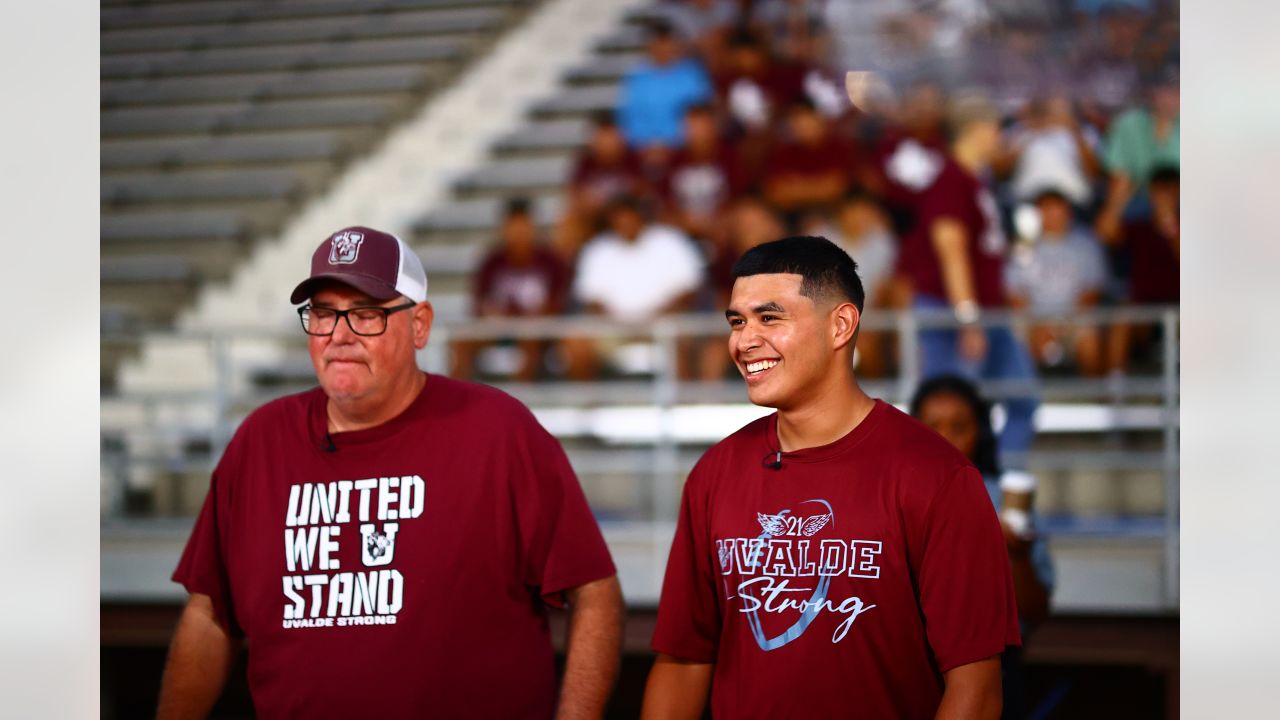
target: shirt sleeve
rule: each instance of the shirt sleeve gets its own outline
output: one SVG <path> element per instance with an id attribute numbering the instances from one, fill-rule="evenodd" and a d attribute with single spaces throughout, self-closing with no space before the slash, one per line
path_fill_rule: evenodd
<path id="1" fill-rule="evenodd" d="M 1104 166 L 1112 173 L 1120 172 L 1132 176 L 1138 169 L 1138 160 L 1135 155 L 1135 131 L 1141 120 L 1140 116 L 1133 110 L 1122 115 L 1114 121 L 1109 129 L 1104 142 L 1103 155 Z M 1130 178 L 1138 183 L 1146 178 Z"/>
<path id="2" fill-rule="evenodd" d="M 685 485 L 677 526 L 666 569 L 652 645 L 655 651 L 683 659 L 698 662 L 714 662 L 717 656 L 721 627 L 720 610 L 716 593 L 718 578 L 710 566 L 709 529 L 706 524 L 706 501 L 694 491 L 696 470 Z"/>
<path id="3" fill-rule="evenodd" d="M 1017 610 L 1008 555 L 1002 532 L 990 498 L 976 469 L 963 465 L 936 492 L 925 513 L 916 563 L 921 607 L 924 616 L 928 640 L 941 672 L 1001 654 L 1007 646 L 1020 644 Z"/>
<path id="4" fill-rule="evenodd" d="M 969 233 L 967 217 L 972 210 L 973 198 L 966 193 L 963 187 L 952 174 L 944 172 L 937 177 L 933 185 L 927 189 L 921 197 L 919 211 L 921 227 L 931 236 L 931 224 L 938 219 L 947 218 L 966 224 L 966 237 Z M 967 238 L 968 243 L 976 242 L 977 238 Z"/>
<path id="5" fill-rule="evenodd" d="M 528 425 L 523 433 L 521 467 L 515 470 L 513 501 L 521 548 L 521 563 L 525 585 L 536 590 L 547 604 L 557 607 L 564 607 L 564 591 L 617 574 L 615 566 L 579 483 L 560 444 L 525 411 Z"/>
<path id="6" fill-rule="evenodd" d="M 243 637 L 243 631 L 235 616 L 228 570 L 225 562 L 226 540 L 229 535 L 230 519 L 226 475 L 226 456 L 214 472 L 206 498 L 178 564 L 171 579 L 184 586 L 189 593 L 207 595 L 211 598 L 216 619 L 233 637 Z"/>

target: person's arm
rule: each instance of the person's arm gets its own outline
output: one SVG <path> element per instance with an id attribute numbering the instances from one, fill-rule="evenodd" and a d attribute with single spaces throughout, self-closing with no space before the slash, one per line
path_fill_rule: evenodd
<path id="1" fill-rule="evenodd" d="M 966 230 L 961 222 L 952 218 L 943 217 L 933 222 L 930 229 L 933 248 L 938 258 L 947 299 L 955 309 L 972 308 L 976 315 L 977 306 L 976 291 L 966 248 Z M 978 360 L 986 354 L 986 339 L 982 328 L 976 325 L 962 327 L 959 335 L 960 351 L 963 356 L 971 360 Z"/>
<path id="2" fill-rule="evenodd" d="M 623 600 L 617 576 L 610 576 L 565 591 L 569 608 L 569 623 L 565 668 L 556 718 L 560 720 L 583 718 L 601 718 L 619 671 L 624 618 Z"/>
<path id="3" fill-rule="evenodd" d="M 1049 592 L 1037 574 L 1031 558 L 1031 542 L 1006 530 L 1006 541 L 1009 551 L 1011 571 L 1020 620 L 1025 629 L 1027 636 L 1049 616 Z"/>
<path id="4" fill-rule="evenodd" d="M 176 720 L 186 718 L 201 718 L 207 716 L 222 691 L 240 647 L 240 642 L 229 635 L 224 627 L 217 621 L 212 601 L 208 595 L 193 593 L 187 602 L 174 633 L 162 679 L 157 720 Z"/>
<path id="5" fill-rule="evenodd" d="M 1002 708 L 1001 667 L 999 655 L 956 667 L 944 673 L 945 689 L 941 703 L 935 716 L 935 720 L 999 720 Z"/>
<path id="6" fill-rule="evenodd" d="M 1109 186 L 1107 199 L 1096 220 L 1094 230 L 1097 236 L 1105 243 L 1113 246 L 1119 244 L 1122 239 L 1123 233 L 1122 223 L 1124 210 L 1134 193 L 1134 186 L 1129 177 L 1121 173 L 1117 173 L 1112 176 Z"/>
<path id="7" fill-rule="evenodd" d="M 641 710 L 641 720 L 697 720 L 704 713 L 715 664 L 683 660 L 669 655 L 659 653 L 648 677 Z"/>

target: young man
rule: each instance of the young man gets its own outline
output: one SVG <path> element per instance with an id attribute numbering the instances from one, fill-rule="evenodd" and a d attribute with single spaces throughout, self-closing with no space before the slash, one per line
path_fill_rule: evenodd
<path id="1" fill-rule="evenodd" d="M 421 372 L 414 353 L 426 345 L 433 317 L 423 266 L 409 247 L 392 234 L 351 226 L 326 239 L 312 256 L 311 275 L 293 290 L 315 369 L 320 387 L 272 401 L 252 413 L 241 425 L 214 472 L 206 501 L 173 578 L 192 594 L 176 629 L 163 679 L 158 718 L 203 718 L 215 703 L 243 640 L 250 645 L 248 679 L 256 710 L 261 717 L 421 717 L 600 718 L 618 668 L 623 609 L 614 565 L 562 449 L 521 404 L 496 390 Z M 557 697 L 555 661 L 543 604 L 570 606 L 565 676 Z"/>
<path id="2" fill-rule="evenodd" d="M 770 717 L 845 718 L 998 718 L 1000 711 L 1000 653 L 1019 642 L 1015 600 L 1002 532 L 978 471 L 940 436 L 884 402 L 869 398 L 859 387 L 851 365 L 864 296 L 852 259 L 822 237 L 793 237 L 758 246 L 741 257 L 728 311 L 730 354 L 746 381 L 749 400 L 778 412 L 750 424 L 706 452 L 687 481 L 663 589 L 653 645 L 659 655 L 649 678 L 642 715 L 649 720 L 700 717 L 710 692 L 712 714 L 717 718 Z"/>

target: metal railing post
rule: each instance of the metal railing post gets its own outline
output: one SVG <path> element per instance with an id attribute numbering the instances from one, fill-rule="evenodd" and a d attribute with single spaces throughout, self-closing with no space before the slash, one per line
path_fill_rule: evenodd
<path id="1" fill-rule="evenodd" d="M 653 504 L 650 522 L 650 539 L 653 550 L 650 556 L 650 581 L 654 587 L 660 587 L 665 573 L 666 553 L 661 550 L 670 539 L 663 529 L 673 523 L 677 515 L 679 494 L 676 477 L 678 470 L 678 449 L 673 426 L 673 412 L 677 401 L 679 357 L 678 329 L 670 318 L 660 318 L 652 327 L 658 365 L 654 374 L 653 400 L 657 416 L 657 436 L 655 440 L 652 478 L 653 484 L 652 494 Z"/>
<path id="2" fill-rule="evenodd" d="M 229 442 L 231 434 L 230 425 L 230 414 L 232 399 L 232 390 L 230 386 L 233 381 L 229 353 L 229 338 L 224 334 L 215 330 L 209 337 L 210 349 L 212 355 L 214 374 L 212 404 L 214 423 L 211 435 L 211 460 L 215 464 Z"/>
<path id="3" fill-rule="evenodd" d="M 915 312 L 909 308 L 896 311 L 896 320 L 898 339 L 898 360 L 899 372 L 897 401 L 902 404 L 909 403 L 920 374 L 918 324 Z"/>
<path id="4" fill-rule="evenodd" d="M 1176 607 L 1179 601 L 1180 551 L 1180 498 L 1178 456 L 1178 393 L 1179 324 L 1177 311 L 1167 310 L 1162 314 L 1164 362 L 1163 372 L 1164 436 L 1165 514 L 1164 520 L 1165 582 L 1165 598 L 1170 608 Z"/>

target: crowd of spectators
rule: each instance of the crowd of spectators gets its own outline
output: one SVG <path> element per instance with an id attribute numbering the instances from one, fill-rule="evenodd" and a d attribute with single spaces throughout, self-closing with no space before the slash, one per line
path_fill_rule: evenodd
<path id="1" fill-rule="evenodd" d="M 859 265 L 872 309 L 964 306 L 970 295 L 977 308 L 1024 308 L 1057 317 L 1096 306 L 1178 303 L 1178 5 L 1157 0 L 860 0 L 663 0 L 646 24 L 646 54 L 623 77 L 616 111 L 595 116 L 564 193 L 563 213 L 545 238 L 538 238 L 524 201 L 513 202 L 502 225 L 503 238 L 475 279 L 476 315 L 596 314 L 623 322 L 648 321 L 664 313 L 722 310 L 729 294 L 733 261 L 753 245 L 789 234 L 822 234 L 844 247 Z M 1030 354 L 1037 366 L 1096 376 L 1125 373 L 1151 336 L 1149 327 L 1098 328 L 1054 322 L 1050 316 L 1029 327 Z M 582 338 L 561 342 L 555 361 L 573 379 L 590 379 L 607 367 L 610 348 Z M 717 380 L 731 371 L 726 350 L 718 339 L 682 347 L 681 376 Z M 893 371 L 895 345 L 881 333 L 862 332 L 858 347 L 859 373 L 873 377 Z M 866 108 L 853 108 L 844 95 L 845 69 L 876 70 L 896 92 L 875 95 Z M 1004 353 L 998 337 L 968 337 L 960 330 L 958 356 Z M 547 347 L 526 342 L 517 375 L 524 380 L 538 376 Z M 464 344 L 454 371 L 467 375 L 477 346 Z M 971 276 L 958 286 L 949 277 L 959 271 Z"/>

